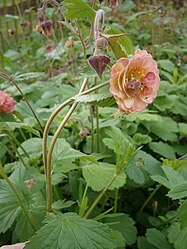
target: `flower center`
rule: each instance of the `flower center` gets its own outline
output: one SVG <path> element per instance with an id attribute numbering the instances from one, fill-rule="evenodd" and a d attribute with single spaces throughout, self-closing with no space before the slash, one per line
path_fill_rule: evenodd
<path id="1" fill-rule="evenodd" d="M 134 68 L 130 68 L 127 72 L 126 75 L 126 79 L 128 83 L 130 80 L 136 79 L 136 80 L 141 82 L 141 80 L 145 77 L 145 73 L 143 68 L 139 68 L 135 67 Z"/>
<path id="2" fill-rule="evenodd" d="M 133 97 L 135 97 L 139 95 L 143 90 L 144 88 L 144 84 L 143 86 L 142 82 L 145 76 L 144 69 L 142 68 L 136 68 L 136 67 L 128 70 L 126 76 L 126 86 L 127 94 L 128 94 Z"/>

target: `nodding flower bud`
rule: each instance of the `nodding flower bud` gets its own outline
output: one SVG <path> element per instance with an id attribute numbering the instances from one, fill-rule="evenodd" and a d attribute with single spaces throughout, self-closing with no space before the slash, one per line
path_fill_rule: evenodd
<path id="1" fill-rule="evenodd" d="M 84 128 L 79 132 L 80 137 L 83 138 L 87 137 L 88 133 L 88 130 Z"/>
<path id="2" fill-rule="evenodd" d="M 110 7 L 118 7 L 119 3 L 119 0 L 108 0 L 107 3 L 109 6 Z"/>
<path id="3" fill-rule="evenodd" d="M 44 14 L 42 11 L 40 14 L 39 12 L 38 21 L 38 25 L 36 26 L 36 30 L 42 33 L 43 35 L 48 36 L 52 34 L 53 28 L 53 22 L 50 20 L 46 19 Z"/>
<path id="4" fill-rule="evenodd" d="M 39 24 L 41 29 L 42 34 L 48 36 L 52 34 L 53 28 L 53 22 L 50 20 L 47 20 L 43 21 Z"/>
<path id="5" fill-rule="evenodd" d="M 26 27 L 30 27 L 31 25 L 32 24 L 28 21 L 24 21 L 20 23 L 20 27 L 21 26 L 25 28 Z"/>
<path id="6" fill-rule="evenodd" d="M 96 49 L 102 49 L 100 50 L 107 48 L 109 44 L 108 45 L 108 41 L 103 37 L 99 37 L 101 38 L 96 39 L 94 46 Z"/>
<path id="7" fill-rule="evenodd" d="M 104 55 L 94 55 L 90 57 L 89 57 L 88 61 L 90 65 L 97 73 L 100 78 L 101 79 L 102 79 L 102 75 L 110 61 L 109 57 L 108 57 Z"/>

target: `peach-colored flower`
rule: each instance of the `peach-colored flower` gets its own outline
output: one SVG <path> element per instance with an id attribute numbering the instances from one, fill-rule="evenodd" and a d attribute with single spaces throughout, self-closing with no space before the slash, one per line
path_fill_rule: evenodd
<path id="1" fill-rule="evenodd" d="M 110 73 L 110 91 L 114 97 L 118 105 L 119 110 L 128 114 L 131 113 L 143 111 L 149 103 L 152 103 L 156 96 L 159 86 L 160 80 L 159 76 L 159 72 L 156 61 L 152 57 L 147 51 L 138 49 L 134 55 L 131 59 L 126 58 L 122 58 L 117 61 L 113 66 Z"/>
<path id="2" fill-rule="evenodd" d="M 9 113 L 13 112 L 14 110 L 14 109 L 16 102 L 9 94 L 1 90 L 0 91 L 0 112 Z"/>

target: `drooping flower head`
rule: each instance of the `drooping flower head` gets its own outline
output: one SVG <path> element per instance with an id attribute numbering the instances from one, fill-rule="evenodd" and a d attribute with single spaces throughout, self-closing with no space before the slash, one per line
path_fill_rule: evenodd
<path id="1" fill-rule="evenodd" d="M 16 101 L 7 93 L 1 90 L 0 91 L 0 112 L 9 113 L 13 112 L 15 107 Z"/>
<path id="2" fill-rule="evenodd" d="M 134 55 L 131 59 L 126 58 L 122 58 L 117 61 L 113 66 L 110 73 L 110 91 L 114 97 L 118 106 L 119 110 L 128 114 L 131 113 L 143 111 L 149 103 L 152 103 L 156 96 L 159 86 L 160 80 L 159 76 L 159 72 L 156 61 L 152 57 L 147 51 L 138 49 Z"/>

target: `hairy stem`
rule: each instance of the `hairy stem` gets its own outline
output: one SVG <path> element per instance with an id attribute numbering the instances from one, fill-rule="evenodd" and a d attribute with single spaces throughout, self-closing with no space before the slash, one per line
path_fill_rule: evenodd
<path id="1" fill-rule="evenodd" d="M 94 143 L 94 129 L 93 114 L 93 108 L 94 107 L 90 106 L 90 115 L 91 129 L 91 153 L 93 153 Z"/>
<path id="2" fill-rule="evenodd" d="M 52 155 L 55 144 L 60 133 L 63 128 L 70 117 L 74 111 L 78 104 L 79 103 L 74 103 L 65 117 L 58 128 L 53 137 L 51 143 L 49 147 L 49 150 L 47 156 L 47 172 L 46 170 L 47 176 L 47 208 L 48 212 L 51 212 L 52 208 L 52 190 L 51 173 Z M 85 78 L 85 79 L 80 89 L 79 93 L 83 92 L 87 84 L 89 78 Z"/>

